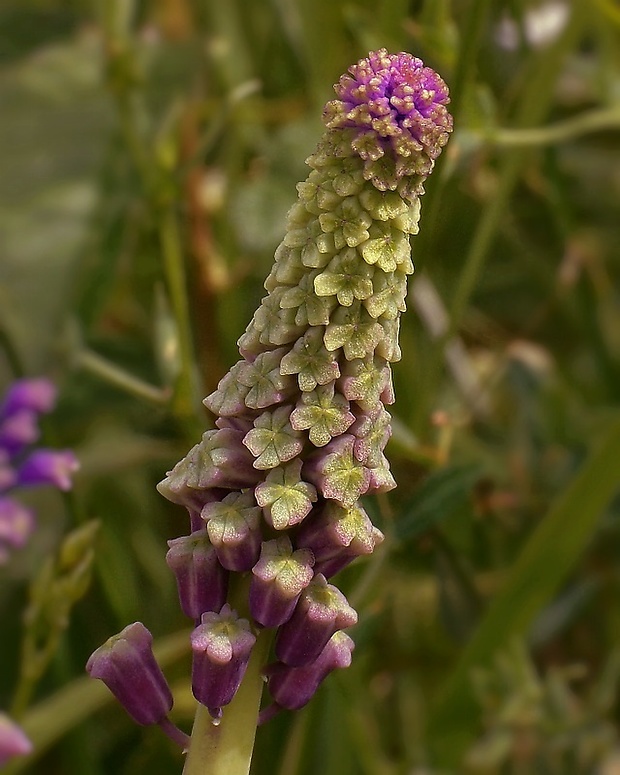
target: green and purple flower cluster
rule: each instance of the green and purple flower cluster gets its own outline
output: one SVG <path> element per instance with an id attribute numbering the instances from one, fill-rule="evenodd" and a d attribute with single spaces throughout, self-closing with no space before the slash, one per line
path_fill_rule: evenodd
<path id="1" fill-rule="evenodd" d="M 176 576 L 183 610 L 198 623 L 193 635 L 193 692 L 216 719 L 238 688 L 259 628 L 277 628 L 274 663 L 264 669 L 273 703 L 263 714 L 264 720 L 281 708 L 296 709 L 306 704 L 327 672 L 350 663 L 353 641 L 342 631 L 357 621 L 356 613 L 329 579 L 359 555 L 370 554 L 383 537 L 361 505 L 362 496 L 389 490 L 396 486 L 383 450 L 390 436 L 390 415 L 385 407 L 394 401 L 390 364 L 399 359 L 399 315 L 405 310 L 406 280 L 413 270 L 408 239 L 417 232 L 423 186 L 452 129 L 447 86 L 435 72 L 407 52 L 391 56 L 383 48 L 357 63 L 334 87 L 338 98 L 328 103 L 323 114 L 327 130 L 308 162 L 312 172 L 298 188 L 298 200 L 289 213 L 286 234 L 275 255 L 275 264 L 264 285 L 267 293 L 238 344 L 241 357 L 204 403 L 216 417 L 215 424 L 161 482 L 158 489 L 166 498 L 189 509 L 190 534 L 171 541 L 167 559 Z M 250 580 L 244 619 L 231 609 L 232 577 Z"/>

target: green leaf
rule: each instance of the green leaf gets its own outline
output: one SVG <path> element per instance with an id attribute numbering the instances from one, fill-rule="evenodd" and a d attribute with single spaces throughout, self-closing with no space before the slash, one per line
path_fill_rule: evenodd
<path id="1" fill-rule="evenodd" d="M 472 487 L 481 474 L 480 464 L 469 464 L 438 469 L 427 478 L 404 507 L 395 526 L 395 537 L 402 541 L 411 540 L 430 529 L 451 515 L 463 502 L 468 500 Z"/>
<path id="2" fill-rule="evenodd" d="M 620 457 L 620 420 L 616 420 L 564 492 L 560 493 L 548 513 L 535 530 L 511 569 L 501 590 L 494 600 L 455 668 L 449 675 L 429 720 L 430 742 L 434 745 L 438 764 L 444 766 L 457 766 L 476 729 L 476 704 L 471 685 L 471 676 L 473 668 L 488 663 L 496 652 L 514 638 L 522 636 L 527 632 L 538 612 L 550 601 L 582 553 L 597 524 L 600 515 L 618 488 L 618 461 Z"/>
<path id="3" fill-rule="evenodd" d="M 105 99 L 100 91 L 101 49 L 94 36 L 81 36 L 70 42 L 47 46 L 0 72 L 0 101 L 4 118 L 0 125 L 0 241 L 3 247 L 0 262 L 0 318 L 27 369 L 35 372 L 58 359 L 58 331 L 69 305 L 78 258 L 87 238 L 89 223 L 98 197 L 93 177 L 99 162 L 109 118 Z"/>

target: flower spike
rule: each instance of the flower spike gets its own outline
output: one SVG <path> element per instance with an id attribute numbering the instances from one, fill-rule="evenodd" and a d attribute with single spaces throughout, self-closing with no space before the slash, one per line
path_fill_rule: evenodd
<path id="1" fill-rule="evenodd" d="M 389 405 L 395 402 L 390 364 L 402 358 L 398 340 L 400 316 L 406 310 L 407 282 L 413 271 L 410 237 L 418 232 L 423 187 L 452 129 L 447 86 L 442 79 L 413 55 L 378 50 L 357 62 L 335 85 L 336 98 L 327 103 L 323 115 L 326 130 L 308 161 L 309 177 L 297 185 L 297 200 L 288 215 L 286 231 L 264 286 L 266 294 L 238 342 L 240 358 L 204 402 L 214 416 L 214 426 L 158 486 L 164 497 L 189 509 L 192 531 L 200 531 L 217 557 L 217 566 L 231 576 L 231 594 L 247 588 L 248 623 L 235 617 L 227 604 L 205 615 L 192 636 L 194 651 L 194 693 L 216 719 L 232 697 L 247 663 L 254 635 L 264 628 L 278 629 L 275 638 L 276 663 L 265 670 L 273 702 L 261 715 L 263 722 L 281 708 L 295 709 L 305 705 L 329 671 L 350 664 L 353 641 L 343 630 L 356 624 L 357 614 L 330 579 L 359 556 L 370 554 L 384 538 L 362 506 L 362 497 L 395 488 L 385 449 L 391 435 Z M 196 581 L 187 595 L 198 597 Z M 171 559 L 178 543 L 171 541 Z"/>

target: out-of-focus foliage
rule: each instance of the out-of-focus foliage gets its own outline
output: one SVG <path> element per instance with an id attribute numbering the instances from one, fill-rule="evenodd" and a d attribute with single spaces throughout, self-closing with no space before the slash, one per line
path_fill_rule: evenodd
<path id="1" fill-rule="evenodd" d="M 72 496 L 36 495 L 40 524 L 35 540 L 0 570 L 0 707 L 8 711 L 20 685 L 21 721 L 35 743 L 35 754 L 14 771 L 90 775 L 180 772 L 180 756 L 157 730 L 138 729 L 82 671 L 88 654 L 110 635 L 138 618 L 160 638 L 161 661 L 176 690 L 175 721 L 189 730 L 192 714 L 183 618 L 164 558 L 166 540 L 186 531 L 186 515 L 157 496 L 153 486 L 209 422 L 199 402 L 236 358 L 236 343 L 256 305 L 307 157 L 321 133 L 320 110 L 339 74 L 374 47 L 412 51 L 440 72 L 452 90 L 455 132 L 424 197 L 421 230 L 413 245 L 416 267 L 401 335 L 403 359 L 395 368 L 394 434 L 387 450 L 400 489 L 367 504 L 388 538 L 375 556 L 342 572 L 341 585 L 360 612 L 354 665 L 329 680 L 306 710 L 275 719 L 259 732 L 253 772 L 287 775 L 612 774 L 619 769 L 618 650 L 620 643 L 620 510 L 613 498 L 620 475 L 620 217 L 620 13 L 613 0 L 347 0 L 5 0 L 0 6 L 0 372 L 3 385 L 20 374 L 51 376 L 60 387 L 60 404 L 45 426 L 54 445 L 74 447 L 83 465 Z M 92 519 L 99 520 L 92 586 L 73 611 L 46 672 L 25 702 L 19 662 L 29 582 L 71 529 Z"/>

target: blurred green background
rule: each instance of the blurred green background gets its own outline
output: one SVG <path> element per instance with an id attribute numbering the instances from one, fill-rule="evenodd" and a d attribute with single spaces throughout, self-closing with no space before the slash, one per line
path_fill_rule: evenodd
<path id="1" fill-rule="evenodd" d="M 360 613 L 353 667 L 330 678 L 306 710 L 283 715 L 259 731 L 253 773 L 283 775 L 610 775 L 620 772 L 620 503 L 613 499 L 620 476 L 620 6 L 613 0 L 102 0 L 1 0 L 0 5 L 0 387 L 21 374 L 50 376 L 60 387 L 59 405 L 45 425 L 45 442 L 75 448 L 82 465 L 72 494 L 37 493 L 39 528 L 29 546 L 0 569 L 0 708 L 10 709 L 20 685 L 20 719 L 36 744 L 36 754 L 6 772 L 87 775 L 180 773 L 182 759 L 159 730 L 136 728 L 97 683 L 82 677 L 86 658 L 104 639 L 138 618 L 154 632 L 177 699 L 173 719 L 188 730 L 194 713 L 188 685 L 187 629 L 164 558 L 166 540 L 186 532 L 186 514 L 159 497 L 153 487 L 210 423 L 199 403 L 236 359 L 236 344 L 258 301 L 308 156 L 321 133 L 321 109 L 340 73 L 374 47 L 411 51 L 440 72 L 451 88 L 455 131 L 423 198 L 421 232 L 412 246 L 416 266 L 401 334 L 403 360 L 395 366 L 394 434 L 387 451 L 400 488 L 367 504 L 388 539 L 378 552 L 341 573 L 340 584 Z M 92 565 L 92 582 L 67 618 L 35 577 L 72 529 L 98 519 L 97 538 L 77 553 Z M 22 614 L 29 601 L 39 615 L 35 647 L 47 643 L 46 669 L 23 697 L 29 661 L 21 655 L 35 625 Z"/>

